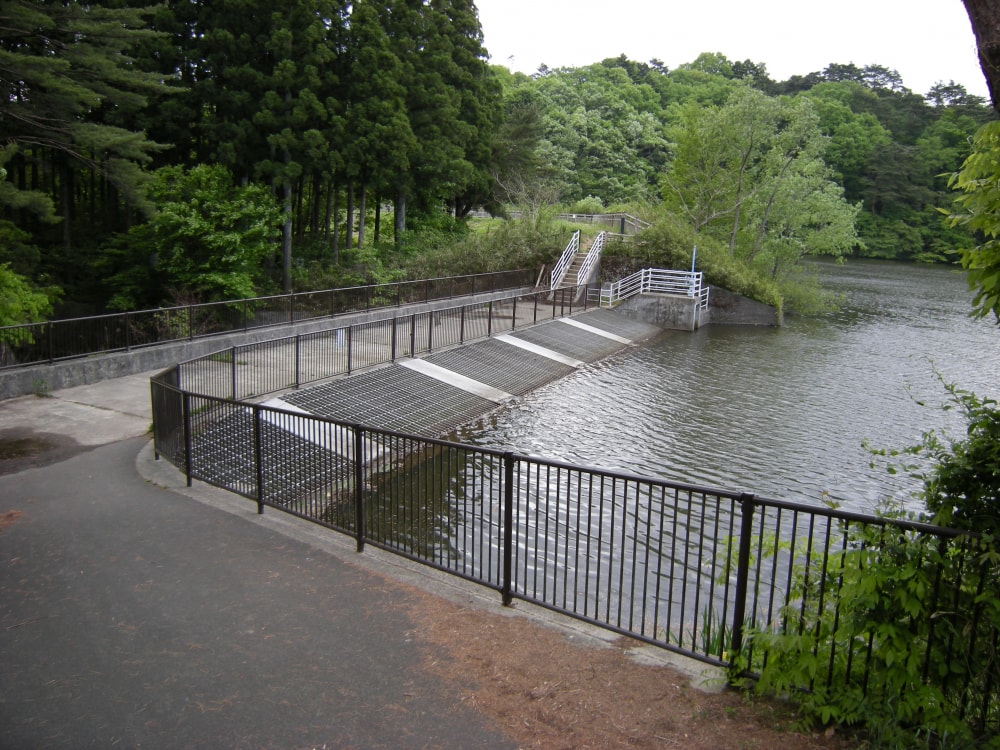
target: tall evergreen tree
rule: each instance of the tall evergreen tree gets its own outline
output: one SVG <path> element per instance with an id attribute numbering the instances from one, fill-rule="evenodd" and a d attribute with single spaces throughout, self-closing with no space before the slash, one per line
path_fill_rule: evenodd
<path id="1" fill-rule="evenodd" d="M 108 204 L 108 190 L 134 206 L 144 206 L 142 169 L 159 146 L 144 135 L 122 125 L 146 103 L 146 96 L 163 88 L 161 76 L 141 71 L 131 54 L 134 48 L 154 34 L 145 28 L 145 11 L 95 3 L 2 0 L 0 4 L 0 23 L 5 31 L 0 39 L 0 80 L 5 92 L 0 104 L 0 140 L 13 150 L 6 153 L 6 166 L 17 188 L 47 195 L 62 221 L 62 245 L 68 256 L 74 217 L 87 212 L 77 210 L 76 202 L 86 193 L 92 209 L 97 203 L 94 191 L 103 190 L 102 208 Z M 48 213 L 49 209 L 36 201 L 19 206 L 22 211 L 33 205 Z M 121 212 L 115 212 L 110 221 L 120 220 Z"/>

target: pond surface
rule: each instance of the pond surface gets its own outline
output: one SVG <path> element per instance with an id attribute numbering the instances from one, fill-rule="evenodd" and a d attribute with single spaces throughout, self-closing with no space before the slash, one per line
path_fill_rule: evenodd
<path id="1" fill-rule="evenodd" d="M 935 374 L 981 396 L 1000 398 L 1000 330 L 991 321 L 968 318 L 972 297 L 962 272 L 952 268 L 854 260 L 842 266 L 824 262 L 815 263 L 826 286 L 845 296 L 842 309 L 821 319 L 789 318 L 781 329 L 712 325 L 693 333 L 672 332 L 588 367 L 521 399 L 456 437 L 460 440 L 609 469 L 802 502 L 832 502 L 850 510 L 871 511 L 885 496 L 907 497 L 917 484 L 903 476 L 868 467 L 872 458 L 861 443 L 867 438 L 876 448 L 899 448 L 915 443 L 923 431 L 940 428 L 959 438 L 965 426 L 956 413 L 940 409 L 948 396 Z"/>

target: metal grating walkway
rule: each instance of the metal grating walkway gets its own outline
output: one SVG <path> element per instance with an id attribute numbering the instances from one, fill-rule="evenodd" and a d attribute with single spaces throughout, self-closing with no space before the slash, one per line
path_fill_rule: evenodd
<path id="1" fill-rule="evenodd" d="M 316 415 L 383 429 L 436 437 L 458 425 L 470 421 L 494 408 L 494 403 L 418 372 L 396 365 L 340 379 L 317 387 L 284 394 L 282 400 Z"/>
<path id="2" fill-rule="evenodd" d="M 494 402 L 442 380 L 397 364 L 332 380 L 319 386 L 288 392 L 280 397 L 283 401 L 308 413 L 344 422 L 432 437 L 440 436 L 489 412 L 496 406 Z M 489 339 L 429 354 L 425 359 L 436 366 L 494 389 L 519 396 L 572 372 L 573 366 L 496 339 Z M 629 344 L 557 319 L 509 333 L 506 337 L 521 340 L 579 362 L 594 362 L 622 349 Z M 627 318 L 613 311 L 597 309 L 574 316 L 573 320 L 629 341 L 644 339 L 662 333 L 661 328 Z"/>
<path id="3" fill-rule="evenodd" d="M 612 310 L 598 308 L 573 317 L 573 319 L 614 334 L 637 341 L 647 339 L 663 333 L 663 329 L 648 323 L 630 318 Z"/>
<path id="4" fill-rule="evenodd" d="M 486 341 L 430 355 L 427 359 L 435 364 L 514 395 L 523 395 L 549 382 L 569 374 L 574 368 L 539 356 L 516 350 L 502 342 L 491 339 Z"/>
<path id="5" fill-rule="evenodd" d="M 623 344 L 596 334 L 568 325 L 560 320 L 511 334 L 512 338 L 518 338 L 559 353 L 586 362 L 593 362 L 603 358 L 623 348 Z"/>

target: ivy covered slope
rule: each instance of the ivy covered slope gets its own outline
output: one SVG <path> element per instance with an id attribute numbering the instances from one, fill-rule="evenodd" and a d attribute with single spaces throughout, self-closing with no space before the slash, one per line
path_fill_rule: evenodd
<path id="1" fill-rule="evenodd" d="M 173 3 L 144 7 L 118 2 L 25 2 L 0 4 L 5 30 L 0 41 L 0 72 L 9 93 L 0 104 L 0 233 L 0 264 L 63 314 L 310 287 L 327 283 L 421 272 L 430 248 L 445 248 L 473 207 L 501 214 L 518 207 L 531 225 L 524 238 L 558 207 L 623 208 L 689 226 L 709 259 L 718 247 L 719 263 L 764 285 L 788 286 L 807 254 L 857 254 L 908 260 L 950 260 L 950 251 L 975 248 L 975 234 L 965 226 L 941 222 L 940 209 L 951 210 L 947 179 L 968 155 L 970 136 L 992 115 L 985 103 L 951 82 L 913 93 L 890 67 L 835 64 L 782 81 L 771 80 L 764 65 L 708 53 L 676 68 L 618 58 L 526 76 L 490 64 L 474 2 L 466 0 L 401 1 L 294 0 L 277 7 L 261 0 Z M 504 265 L 504 247 L 495 231 L 484 245 L 463 238 L 465 270 Z M 783 290 L 779 296 L 789 306 L 806 310 L 808 297 Z M 46 305 L 20 306 L 17 319 L 40 317 Z M 188 191 L 197 191 L 198 204 L 179 209 Z M 518 248 L 510 262 L 532 255 Z"/>

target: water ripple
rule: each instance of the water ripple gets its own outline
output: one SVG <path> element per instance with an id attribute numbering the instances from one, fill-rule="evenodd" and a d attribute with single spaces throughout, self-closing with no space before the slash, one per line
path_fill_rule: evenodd
<path id="1" fill-rule="evenodd" d="M 804 502 L 831 500 L 851 509 L 870 510 L 886 494 L 907 495 L 916 487 L 911 480 L 869 468 L 870 456 L 862 446 L 864 438 L 885 449 L 913 444 L 926 429 L 961 429 L 955 415 L 933 407 L 946 399 L 933 371 L 964 388 L 997 398 L 998 330 L 987 321 L 972 321 L 964 277 L 948 269 L 872 262 L 853 262 L 847 266 L 819 265 L 826 282 L 848 298 L 844 309 L 824 320 L 790 321 L 782 330 L 713 325 L 694 333 L 672 333 L 581 370 L 522 399 L 498 413 L 473 438 L 477 442 L 561 460 Z"/>

